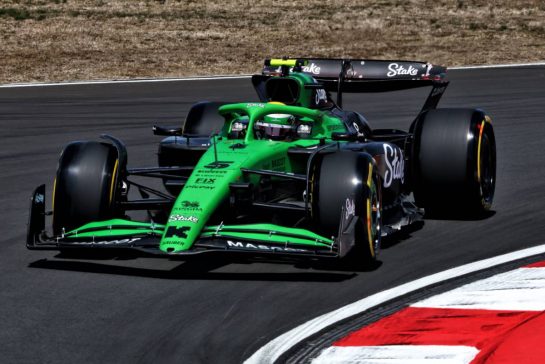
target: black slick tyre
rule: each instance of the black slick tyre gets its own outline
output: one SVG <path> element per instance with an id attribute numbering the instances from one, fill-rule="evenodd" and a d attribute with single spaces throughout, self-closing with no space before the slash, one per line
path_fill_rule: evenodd
<path id="1" fill-rule="evenodd" d="M 413 164 L 412 174 L 415 197 L 418 206 L 425 208 L 427 216 L 462 218 L 478 217 L 491 208 L 494 195 L 496 175 L 496 156 L 495 139 L 491 120 L 483 111 L 476 109 L 438 109 L 429 111 L 418 119 L 413 126 L 414 140 L 412 156 Z"/>
<path id="2" fill-rule="evenodd" d="M 313 178 L 314 189 L 312 193 L 313 218 L 324 234 L 331 236 L 337 236 L 341 235 L 340 227 L 343 226 L 342 220 L 348 218 L 351 213 L 356 220 L 354 234 L 355 246 L 347 257 L 361 267 L 368 266 L 374 262 L 380 249 L 381 237 L 381 187 L 380 180 L 374 160 L 369 154 L 346 151 L 340 151 L 335 153 L 324 155 Z"/>
<path id="3" fill-rule="evenodd" d="M 91 141 L 79 141 L 68 144 L 62 152 L 59 162 L 53 192 L 53 231 L 57 236 L 93 221 L 107 220 L 115 216 L 115 202 L 118 192 L 118 167 L 119 161 L 115 147 L 109 144 Z"/>

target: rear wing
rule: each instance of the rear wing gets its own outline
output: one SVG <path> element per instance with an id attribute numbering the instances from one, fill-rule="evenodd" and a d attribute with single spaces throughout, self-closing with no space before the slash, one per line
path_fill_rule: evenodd
<path id="1" fill-rule="evenodd" d="M 325 59 L 321 58 L 313 59 L 300 58 L 302 59 L 266 59 L 263 69 L 262 75 L 281 75 L 283 66 L 291 66 L 296 70 L 310 75 L 323 84 L 328 91 L 337 91 L 339 82 L 342 83 L 342 92 L 372 92 L 389 91 L 433 85 L 434 82 L 446 82 L 446 67 L 434 65 L 425 62 L 405 61 L 368 60 L 358 59 Z"/>
<path id="2" fill-rule="evenodd" d="M 302 72 L 312 76 L 328 91 L 337 92 L 338 104 L 342 105 L 342 93 L 386 92 L 428 86 L 432 86 L 434 90 L 429 94 L 438 102 L 448 83 L 446 76 L 447 68 L 429 63 L 413 61 L 347 59 L 306 58 L 299 58 L 295 59 L 265 59 L 262 76 L 286 75 L 290 71 Z"/>

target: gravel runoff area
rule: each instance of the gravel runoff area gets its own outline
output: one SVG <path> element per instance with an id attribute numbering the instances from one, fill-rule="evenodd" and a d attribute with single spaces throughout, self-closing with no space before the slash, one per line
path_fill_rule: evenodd
<path id="1" fill-rule="evenodd" d="M 545 57 L 545 2 L 540 0 L 308 0 L 303 2 L 288 0 L 185 0 L 181 1 L 165 0 L 1 0 L 0 5 L 0 83 L 73 80 L 118 79 L 145 77 L 175 77 L 193 75 L 241 74 L 259 71 L 263 58 L 284 56 L 340 57 L 390 59 L 416 59 L 450 66 L 543 61 Z"/>

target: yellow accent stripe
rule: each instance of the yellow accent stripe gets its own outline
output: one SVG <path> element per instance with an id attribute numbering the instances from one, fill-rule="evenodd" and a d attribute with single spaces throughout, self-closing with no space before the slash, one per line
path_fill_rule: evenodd
<path id="1" fill-rule="evenodd" d="M 375 255 L 373 244 L 373 241 L 371 233 L 371 200 L 369 196 L 367 199 L 367 215 L 366 213 L 367 221 L 367 228 L 368 240 L 370 251 L 373 258 Z M 369 189 L 369 195 L 371 192 L 370 188 L 371 189 L 373 166 L 370 162 L 368 168 L 368 172 L 367 185 Z"/>
<path id="2" fill-rule="evenodd" d="M 367 186 L 370 188 L 371 187 L 372 175 L 372 167 L 373 167 L 371 163 L 369 163 L 368 170 Z"/>
<path id="3" fill-rule="evenodd" d="M 293 67 L 296 65 L 296 59 L 286 59 L 288 60 L 280 59 L 271 59 L 270 61 L 270 65 L 274 67 L 282 66 L 286 66 Z"/>
<path id="4" fill-rule="evenodd" d="M 111 205 L 113 197 L 115 184 L 116 180 L 116 175 L 118 167 L 119 161 L 120 160 L 116 160 L 114 167 L 113 174 L 112 172 L 112 177 L 110 189 L 109 200 L 109 204 Z"/>
<path id="5" fill-rule="evenodd" d="M 56 179 L 55 177 L 53 186 L 52 201 L 52 211 L 54 212 L 55 197 L 56 185 Z"/>
<path id="6" fill-rule="evenodd" d="M 478 143 L 477 160 L 477 177 L 479 184 L 481 181 L 481 164 L 480 160 L 481 150 L 481 146 L 482 136 L 484 128 L 485 121 L 484 119 L 481 123 L 480 127 Z"/>
<path id="7" fill-rule="evenodd" d="M 367 225 L 368 241 L 371 254 L 374 258 L 375 255 L 373 245 L 373 241 L 371 233 L 371 201 L 369 197 L 367 200 Z"/>

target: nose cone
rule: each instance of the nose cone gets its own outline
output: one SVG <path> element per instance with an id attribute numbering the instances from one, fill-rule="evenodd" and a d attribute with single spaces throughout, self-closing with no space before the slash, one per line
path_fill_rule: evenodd
<path id="1" fill-rule="evenodd" d="M 212 164 L 208 163 L 195 169 L 176 201 L 168 221 L 161 244 L 160 249 L 168 253 L 174 253 L 187 250 L 191 248 L 210 217 L 227 198 L 229 194 L 229 184 L 241 176 L 240 168 L 234 169 L 235 163 L 224 163 L 220 162 Z"/>
<path id="2" fill-rule="evenodd" d="M 275 169 L 274 163 L 282 162 L 281 168 L 285 168 L 287 161 L 286 154 L 290 144 L 285 142 L 255 141 L 245 144 L 244 148 L 233 147 L 241 141 L 225 139 L 217 144 L 217 150 L 210 146 L 195 168 L 174 204 L 161 241 L 160 248 L 164 252 L 173 254 L 183 252 L 191 249 L 211 217 L 223 204 L 227 203 L 230 191 L 230 183 L 242 181 L 242 173 L 241 168 L 256 169 Z M 230 216 L 223 216 L 228 220 Z"/>

